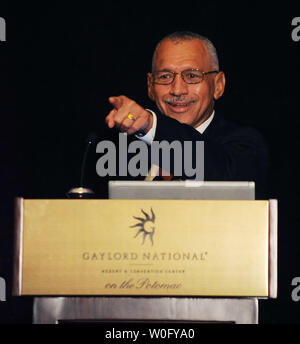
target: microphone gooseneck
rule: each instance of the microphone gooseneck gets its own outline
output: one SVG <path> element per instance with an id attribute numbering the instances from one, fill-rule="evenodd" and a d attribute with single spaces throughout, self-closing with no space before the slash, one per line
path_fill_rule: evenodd
<path id="1" fill-rule="evenodd" d="M 94 191 L 83 186 L 85 172 L 87 156 L 91 145 L 97 142 L 99 136 L 95 133 L 90 133 L 87 138 L 86 141 L 86 145 L 85 150 L 82 161 L 81 166 L 80 178 L 80 182 L 79 187 L 75 187 L 69 190 L 65 195 L 69 198 L 93 198 L 94 192 Z"/>
<path id="2" fill-rule="evenodd" d="M 89 134 L 86 140 L 86 145 L 81 166 L 80 180 L 80 184 L 79 185 L 83 187 L 84 178 L 86 161 L 89 150 L 91 145 L 96 142 L 98 138 L 97 134 L 92 132 L 92 133 Z"/>

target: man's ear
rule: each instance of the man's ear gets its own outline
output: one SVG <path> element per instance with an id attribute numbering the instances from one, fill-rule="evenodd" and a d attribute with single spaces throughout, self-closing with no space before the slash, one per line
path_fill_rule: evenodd
<path id="1" fill-rule="evenodd" d="M 148 73 L 147 76 L 148 93 L 149 98 L 150 98 L 153 102 L 155 98 L 154 97 L 153 89 L 152 74 L 150 73 Z"/>
<path id="2" fill-rule="evenodd" d="M 226 79 L 225 80 L 225 75 L 223 72 L 219 72 L 215 78 L 214 81 L 215 85 L 214 92 L 214 100 L 216 100 L 220 98 L 223 94 L 225 89 Z"/>

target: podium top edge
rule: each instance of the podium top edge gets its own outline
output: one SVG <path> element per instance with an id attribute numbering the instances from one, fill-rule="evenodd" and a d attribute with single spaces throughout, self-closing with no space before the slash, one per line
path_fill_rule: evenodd
<path id="1" fill-rule="evenodd" d="M 89 201 L 87 202 L 104 201 L 112 202 L 121 201 L 125 202 L 136 201 L 159 201 L 163 202 L 170 201 L 182 201 L 213 202 L 250 202 L 278 202 L 278 200 L 273 198 L 267 199 L 257 199 L 253 200 L 249 199 L 188 199 L 190 198 L 182 199 L 170 199 L 148 198 L 140 198 L 124 199 L 120 198 L 120 199 L 116 198 L 112 199 L 104 198 L 91 198 L 87 199 L 83 198 L 74 198 L 70 199 L 66 198 L 37 198 L 31 197 L 33 198 L 15 197 L 15 201 L 19 202 L 26 201 Z"/>

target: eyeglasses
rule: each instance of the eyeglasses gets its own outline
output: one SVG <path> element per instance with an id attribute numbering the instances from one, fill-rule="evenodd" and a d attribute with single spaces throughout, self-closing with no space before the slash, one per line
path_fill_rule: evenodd
<path id="1" fill-rule="evenodd" d="M 162 85 L 166 85 L 170 84 L 174 81 L 175 77 L 177 74 L 181 74 L 182 79 L 188 84 L 195 84 L 199 83 L 203 81 L 205 75 L 214 73 L 218 73 L 220 71 L 215 70 L 206 72 L 204 72 L 199 69 L 188 69 L 179 73 L 171 71 L 154 71 L 152 74 L 152 79 L 153 83 Z"/>

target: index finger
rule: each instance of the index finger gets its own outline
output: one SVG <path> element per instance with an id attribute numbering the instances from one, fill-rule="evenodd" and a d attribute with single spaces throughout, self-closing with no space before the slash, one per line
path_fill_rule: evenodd
<path id="1" fill-rule="evenodd" d="M 111 104 L 113 105 L 116 110 L 118 110 L 122 107 L 123 103 L 123 101 L 121 97 L 122 96 L 117 96 L 119 97 L 109 97 L 109 99 L 108 99 Z"/>

